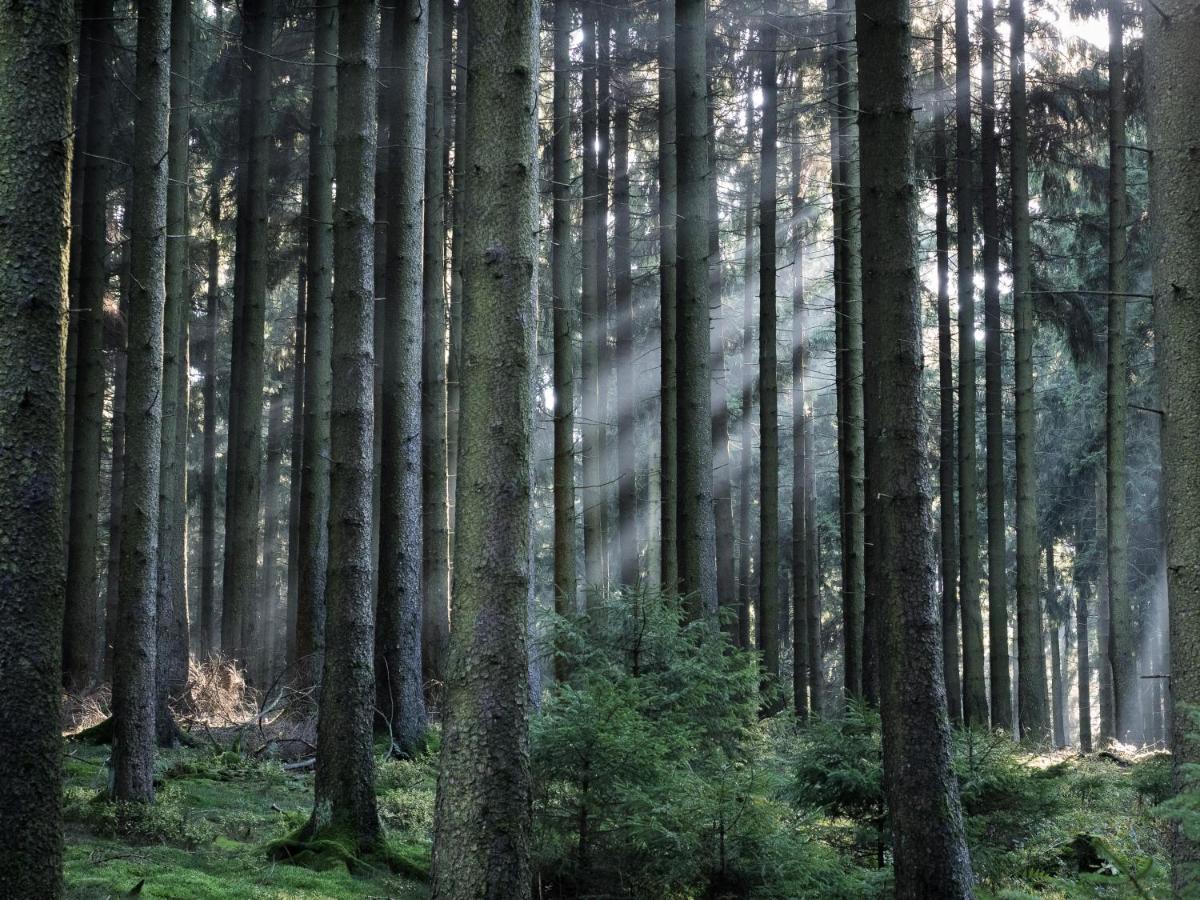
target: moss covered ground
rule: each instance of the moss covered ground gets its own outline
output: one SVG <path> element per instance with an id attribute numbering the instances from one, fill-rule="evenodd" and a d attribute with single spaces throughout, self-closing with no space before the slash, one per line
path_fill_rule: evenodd
<path id="1" fill-rule="evenodd" d="M 404 862 L 401 875 L 377 866 L 346 864 L 330 857 L 313 859 L 313 868 L 273 861 L 268 852 L 269 844 L 294 830 L 311 811 L 313 781 L 312 770 L 286 771 L 278 761 L 257 761 L 234 752 L 199 747 L 161 753 L 158 765 L 158 801 L 152 809 L 123 812 L 101 798 L 107 779 L 109 748 L 68 741 L 65 765 L 67 897 L 80 900 L 130 896 L 187 900 L 242 900 L 246 898 L 388 898 L 414 900 L 428 895 L 420 874 L 428 865 L 434 782 L 429 762 L 384 763 L 379 774 L 380 808 L 388 829 L 389 855 Z"/>

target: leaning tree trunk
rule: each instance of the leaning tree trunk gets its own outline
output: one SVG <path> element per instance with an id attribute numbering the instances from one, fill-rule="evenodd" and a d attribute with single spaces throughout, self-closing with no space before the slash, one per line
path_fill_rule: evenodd
<path id="1" fill-rule="evenodd" d="M 245 0 L 242 6 L 244 67 L 241 89 L 241 140 L 249 145 L 243 169 L 238 173 L 239 195 L 234 304 L 228 464 L 226 488 L 225 545 L 223 568 L 222 651 L 233 659 L 244 661 L 255 637 L 252 626 L 258 580 L 257 565 L 263 443 L 261 423 L 264 376 L 264 328 L 269 275 L 268 242 L 271 76 L 272 4 L 267 0 Z"/>
<path id="2" fill-rule="evenodd" d="M 530 845 L 531 794 L 528 745 L 527 600 L 531 574 L 529 550 L 531 487 L 532 398 L 529 389 L 534 366 L 537 245 L 536 90 L 538 63 L 538 5 L 528 0 L 472 0 L 466 134 L 470 190 L 465 203 L 462 415 L 455 557 L 455 626 L 452 632 L 439 783 L 436 798 L 431 896 L 440 900 L 472 900 L 479 897 L 528 898 L 531 892 Z"/>
<path id="3" fill-rule="evenodd" d="M 378 851 L 383 839 L 375 797 L 372 737 L 375 701 L 373 669 L 375 615 L 372 591 L 373 413 L 374 387 L 374 173 L 377 148 L 376 83 L 378 68 L 378 4 L 373 0 L 340 0 L 335 154 L 338 189 L 333 213 L 335 276 L 332 355 L 333 374 L 330 440 L 330 493 L 326 649 L 321 688 L 314 807 L 304 836 L 311 840 L 333 833 L 351 841 L 360 853 Z"/>
<path id="4" fill-rule="evenodd" d="M 71 413 L 69 521 L 66 578 L 66 601 L 63 628 L 63 669 L 66 686 L 77 691 L 87 687 L 97 674 L 97 636 L 102 632 L 97 617 L 97 550 L 100 459 L 105 387 L 104 362 L 104 306 L 108 283 L 107 202 L 110 168 L 112 120 L 112 0 L 90 0 L 85 4 L 81 39 L 88 51 L 82 54 L 80 79 L 89 86 L 83 129 L 87 143 L 77 143 L 77 152 L 82 158 L 82 185 L 79 246 L 77 312 L 74 330 L 74 384 Z"/>
<path id="5" fill-rule="evenodd" d="M 1165 366 L 1163 453 L 1167 525 L 1166 542 L 1172 661 L 1170 687 L 1173 706 L 1173 757 L 1176 789 L 1183 785 L 1184 767 L 1200 762 L 1200 748 L 1195 721 L 1183 711 L 1185 706 L 1200 704 L 1200 669 L 1195 662 L 1200 641 L 1200 529 L 1200 457 L 1195 449 L 1200 423 L 1200 263 L 1194 250 L 1200 242 L 1200 157 L 1194 150 L 1200 143 L 1200 121 L 1195 112 L 1200 103 L 1200 9 L 1181 0 L 1157 1 L 1157 8 L 1146 11 L 1146 91 L 1151 148 L 1152 265 L 1157 333 L 1165 336 L 1161 358 Z M 1200 844 L 1178 833 L 1173 844 L 1173 887 L 1177 896 L 1192 896 L 1200 886 Z"/>
<path id="6" fill-rule="evenodd" d="M 762 57 L 761 80 L 763 111 L 759 205 L 759 327 L 760 505 L 760 548 L 759 606 L 764 653 L 764 665 L 767 676 L 777 683 L 780 672 L 779 535 L 779 441 L 778 426 L 776 268 L 778 88 L 776 56 L 778 0 L 766 0 L 759 38 Z"/>
<path id="7" fill-rule="evenodd" d="M 891 348 L 878 359 L 880 464 L 874 474 L 878 487 L 880 600 L 882 605 L 881 671 L 884 771 L 893 833 L 895 889 L 897 898 L 972 897 L 972 879 L 952 758 L 952 746 L 942 674 L 939 603 L 936 585 L 922 372 L 920 287 L 917 260 L 918 240 L 913 141 L 914 132 L 910 19 L 908 0 L 860 0 L 856 13 L 860 58 L 861 195 L 872 200 L 862 206 L 863 292 L 877 299 L 879 346 Z"/>
<path id="8" fill-rule="evenodd" d="M 958 567 L 957 526 L 955 511 L 955 408 L 950 307 L 948 201 L 949 187 L 946 126 L 947 110 L 943 46 L 944 22 L 939 17 L 934 33 L 935 126 L 934 139 L 934 158 L 936 193 L 936 246 L 938 291 L 937 300 L 939 380 L 939 473 L 940 563 L 943 659 L 943 669 L 950 718 L 956 724 L 962 721 L 962 693 L 959 663 Z"/>
<path id="9" fill-rule="evenodd" d="M 169 747 L 179 743 L 179 733 L 171 711 L 171 701 L 186 689 L 189 656 L 186 581 L 186 518 L 188 407 L 188 322 L 191 312 L 188 223 L 188 144 L 190 123 L 191 63 L 191 0 L 172 0 L 170 111 L 168 147 L 166 298 L 164 312 L 161 453 L 156 628 L 156 731 L 158 746 Z"/>
<path id="10" fill-rule="evenodd" d="M 126 447 L 117 642 L 114 648 L 112 794 L 119 801 L 153 802 L 156 725 L 156 600 L 160 478 L 163 321 L 167 243 L 168 136 L 171 16 L 171 0 L 148 0 L 139 6 L 135 95 L 138 99 L 134 126 L 133 183 L 137 185 L 130 212 L 131 246 L 131 284 L 128 331 Z"/>
<path id="11" fill-rule="evenodd" d="M 428 6 L 429 48 L 425 152 L 423 284 L 424 308 L 421 416 L 422 466 L 424 619 L 422 644 L 425 680 L 440 683 L 445 679 L 450 624 L 449 611 L 449 558 L 446 449 L 446 364 L 447 332 L 445 286 L 445 176 L 441 152 L 446 138 L 443 96 L 444 3 L 435 1 Z"/>
<path id="12" fill-rule="evenodd" d="M 710 176 L 707 144 L 705 12 L 704 0 L 680 0 L 676 4 L 676 101 L 678 170 L 677 355 L 678 465 L 677 529 L 681 590 L 691 597 L 690 608 L 694 618 L 715 619 L 717 609 L 715 528 L 712 503 L 711 390 L 708 354 L 710 329 L 707 290 L 707 180 Z"/>
<path id="13" fill-rule="evenodd" d="M 1137 669 L 1135 629 L 1129 582 L 1126 440 L 1128 397 L 1128 362 L 1126 345 L 1127 237 L 1127 209 L 1125 159 L 1125 114 L 1122 0 L 1108 0 L 1109 49 L 1108 132 L 1109 155 L 1108 206 L 1108 338 L 1106 380 L 1106 502 L 1107 512 L 1106 551 L 1109 603 L 1108 656 L 1112 667 L 1116 738 L 1125 743 L 1140 743 L 1142 738 L 1140 693 L 1141 687 Z"/>
<path id="14" fill-rule="evenodd" d="M 989 662 L 989 700 L 992 729 L 1008 731 L 1012 728 L 1011 677 L 1009 659 L 1004 459 L 1004 425 L 1002 387 L 1002 342 L 1000 296 L 1000 250 L 999 205 L 997 185 L 999 153 L 999 138 L 996 132 L 995 64 L 995 0 L 984 0 L 981 21 L 982 43 L 982 100 L 981 129 L 983 264 L 984 271 L 986 483 Z"/>
<path id="15" fill-rule="evenodd" d="M 336 5 L 329 3 L 316 10 L 313 88 L 309 142 L 308 200 L 310 206 L 306 240 L 307 278 L 305 394 L 299 531 L 300 563 L 297 603 L 297 655 L 300 684 L 313 685 L 321 681 L 325 642 L 325 600 L 328 557 L 331 379 L 331 340 L 333 249 L 332 237 L 334 156 L 333 146 L 336 118 L 336 62 L 338 51 L 338 19 Z"/>
<path id="16" fill-rule="evenodd" d="M 988 702 L 984 671 L 983 628 L 979 594 L 980 579 L 977 498 L 975 301 L 974 296 L 974 199 L 972 187 L 971 86 L 971 63 L 968 6 L 967 0 L 955 0 L 956 88 L 956 135 L 957 293 L 959 316 L 959 429 L 958 433 L 960 598 L 962 619 L 963 695 L 964 717 L 967 724 L 986 727 L 988 723 Z"/>
<path id="17" fill-rule="evenodd" d="M 423 607 L 421 575 L 421 403 L 423 154 L 426 108 L 425 101 L 429 30 L 421 0 L 410 0 L 394 12 L 391 60 L 398 73 L 387 101 L 390 141 L 387 253 L 383 414 L 379 592 L 377 609 L 376 652 L 377 706 L 389 725 L 394 749 L 404 755 L 416 753 L 427 725 L 422 674 L 421 632 Z"/>
<path id="18" fill-rule="evenodd" d="M 660 579 L 663 590 L 675 591 L 679 583 L 677 512 L 678 482 L 677 458 L 678 442 L 677 322 L 678 318 L 676 268 L 678 256 L 678 161 L 677 157 L 675 11 L 674 0 L 658 0 L 658 106 L 659 198 L 660 356 L 660 494 L 661 564 Z"/>
<path id="19" fill-rule="evenodd" d="M 0 746 L 7 772 L 0 780 L 0 883 L 16 897 L 61 898 L 63 861 L 60 696 L 63 600 L 65 351 L 68 307 L 67 263 L 71 158 L 72 3 L 60 0 L 27 5 L 19 12 L 10 9 L 0 28 L 0 166 L 6 174 L 0 183 L 0 259 L 6 261 L 0 272 L 0 431 L 4 448 L 0 456 L 0 541 L 6 560 L 0 582 Z"/>
<path id="20" fill-rule="evenodd" d="M 1031 283 L 1031 268 L 1027 118 L 1024 0 L 1012 0 L 1010 16 L 1011 134 L 1012 233 L 1013 237 L 1012 268 L 1013 275 L 1016 462 L 1018 707 L 1019 733 L 1022 739 L 1040 743 L 1050 736 L 1041 607 L 1038 591 L 1039 555 L 1038 550 L 1034 448 L 1033 341 L 1035 324 Z"/>

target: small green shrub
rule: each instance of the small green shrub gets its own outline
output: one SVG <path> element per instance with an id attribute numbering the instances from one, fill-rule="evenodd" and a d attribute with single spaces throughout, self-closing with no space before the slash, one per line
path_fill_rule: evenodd
<path id="1" fill-rule="evenodd" d="M 154 803 L 149 804 L 114 801 L 98 790 L 80 787 L 68 787 L 64 793 L 64 821 L 86 827 L 99 836 L 120 838 L 133 844 L 150 844 L 159 843 L 191 848 L 210 842 L 216 835 L 209 822 L 191 814 L 182 793 L 168 784 L 158 791 Z"/>

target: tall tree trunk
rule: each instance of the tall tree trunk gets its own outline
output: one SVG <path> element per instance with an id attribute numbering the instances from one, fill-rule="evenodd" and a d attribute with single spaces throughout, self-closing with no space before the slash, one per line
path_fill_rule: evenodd
<path id="1" fill-rule="evenodd" d="M 1200 206 L 1200 159 L 1194 151 L 1200 143 L 1200 122 L 1194 113 L 1200 101 L 1200 58 L 1195 51 L 1200 38 L 1200 11 L 1180 0 L 1168 0 L 1146 14 L 1146 88 L 1151 154 L 1152 266 L 1157 332 L 1165 337 L 1161 359 L 1165 365 L 1163 460 L 1165 472 L 1167 583 L 1170 602 L 1172 722 L 1176 788 L 1182 784 L 1183 767 L 1200 761 L 1200 748 L 1193 720 L 1183 712 L 1184 705 L 1200 703 L 1200 669 L 1194 661 L 1200 618 L 1200 534 L 1196 527 L 1200 459 L 1196 452 L 1196 436 L 1200 431 L 1200 358 L 1194 340 L 1200 329 L 1200 264 L 1194 250 L 1200 242 L 1200 225 L 1195 212 Z M 1177 896 L 1186 896 L 1200 887 L 1200 844 L 1178 833 L 1172 845 L 1173 887 Z"/>
<path id="2" fill-rule="evenodd" d="M 815 465 L 815 424 L 811 409 L 805 420 L 804 448 L 805 462 L 804 478 L 806 485 L 805 531 L 807 538 L 807 572 L 809 663 L 809 675 L 810 706 L 814 716 L 824 713 L 824 701 L 825 677 L 823 656 L 824 648 L 821 631 L 822 609 L 820 562 L 820 535 L 817 522 Z"/>
<path id="3" fill-rule="evenodd" d="M 62 639 L 64 684 L 69 688 L 82 691 L 98 675 L 98 604 L 97 553 L 100 458 L 105 386 L 104 355 L 104 306 L 108 283 L 107 205 L 112 133 L 111 56 L 114 42 L 111 0 L 87 0 L 80 40 L 89 47 L 80 76 L 88 86 L 86 144 L 77 144 L 77 152 L 83 157 L 79 247 L 77 313 L 75 321 L 74 392 L 72 396 L 69 514 L 66 578 L 66 600 Z"/>
<path id="4" fill-rule="evenodd" d="M 866 428 L 873 384 L 865 383 L 863 362 L 864 332 L 864 296 L 862 284 L 859 165 L 859 137 L 850 111 L 858 108 L 858 72 L 850 49 L 854 40 L 854 11 L 848 0 L 840 0 L 837 27 L 838 180 L 840 264 L 842 295 L 842 377 L 843 407 L 838 430 L 844 433 L 840 449 L 844 476 L 841 506 L 844 533 L 843 544 L 844 626 L 849 625 L 846 635 L 854 643 L 854 671 L 847 667 L 849 694 L 878 701 L 878 613 L 876 592 L 868 590 L 868 526 L 873 524 L 874 506 L 868 511 L 865 498 L 869 464 Z"/>
<path id="5" fill-rule="evenodd" d="M 809 363 L 809 344 L 804 274 L 805 256 L 805 204 L 801 194 L 801 142 L 798 122 L 791 133 L 792 302 L 791 395 L 793 480 L 791 493 L 792 543 L 791 551 L 793 647 L 793 701 L 797 717 L 804 721 L 811 707 L 808 698 L 812 679 L 809 628 L 810 587 L 808 543 L 815 537 L 808 529 L 807 512 L 808 497 L 806 436 L 809 425 L 807 402 L 807 370 Z M 798 93 L 802 82 L 798 73 L 794 88 Z"/>
<path id="6" fill-rule="evenodd" d="M 1108 133 L 1109 155 L 1108 202 L 1108 346 L 1106 376 L 1106 466 L 1107 512 L 1106 551 L 1109 597 L 1109 655 L 1112 668 L 1117 739 L 1127 743 L 1141 743 L 1140 684 L 1137 667 L 1134 622 L 1129 583 L 1126 440 L 1128 396 L 1128 363 L 1125 343 L 1127 274 L 1127 209 L 1125 159 L 1125 115 L 1122 0 L 1108 0 L 1109 47 Z"/>
<path id="7" fill-rule="evenodd" d="M 986 497 L 988 543 L 987 556 L 990 714 L 992 729 L 1009 731 L 1012 726 L 1011 680 L 1009 659 L 1004 459 L 1004 429 L 1002 387 L 1002 342 L 1000 296 L 1000 222 L 997 185 L 1000 137 L 996 134 L 995 65 L 995 0 L 984 0 L 981 22 L 982 44 L 982 105 L 981 121 L 982 207 L 985 343 Z"/>
<path id="8" fill-rule="evenodd" d="M 191 0 L 172 0 L 170 111 L 168 151 L 166 298 L 164 311 L 161 451 L 159 501 L 159 545 L 157 574 L 156 735 L 159 746 L 174 746 L 180 739 L 169 705 L 186 688 L 189 656 L 186 575 L 186 451 L 188 431 L 188 330 L 191 306 L 190 287 L 188 218 L 189 180 L 188 147 L 190 125 L 191 63 Z"/>
<path id="9" fill-rule="evenodd" d="M 1038 551 L 1034 447 L 1033 342 L 1035 324 L 1031 283 L 1028 144 L 1025 57 L 1025 23 L 1024 0 L 1012 0 L 1010 16 L 1012 234 L 1013 238 L 1012 268 L 1013 272 L 1016 464 L 1018 705 L 1019 734 L 1022 739 L 1040 743 L 1049 737 L 1050 727 L 1047 699 L 1041 603 L 1038 594 Z"/>
<path id="10" fill-rule="evenodd" d="M 939 382 L 939 476 L 940 564 L 943 659 L 943 671 L 950 717 L 953 723 L 961 723 L 963 706 L 960 673 L 958 595 L 957 589 L 958 567 L 957 526 L 955 510 L 955 409 L 949 284 L 949 251 L 948 204 L 949 186 L 948 145 L 946 131 L 947 109 L 943 46 L 944 22 L 939 16 L 934 34 L 935 125 L 934 142 L 936 201 L 936 246 L 938 289 L 937 297 Z"/>
<path id="11" fill-rule="evenodd" d="M 678 466 L 677 529 L 681 590 L 692 597 L 690 607 L 694 617 L 715 619 L 717 605 L 715 528 L 712 506 L 711 388 L 708 355 L 710 325 L 707 292 L 707 179 L 711 177 L 707 150 L 705 10 L 704 0 L 678 0 L 676 7 L 676 95 L 678 175 L 677 350 Z"/>
<path id="12" fill-rule="evenodd" d="M 67 0 L 11 9 L 0 27 L 0 163 L 6 175 L 0 182 L 0 260 L 0 306 L 5 312 L 0 335 L 0 413 L 5 449 L 0 458 L 0 541 L 7 561 L 0 591 L 0 720 L 5 723 L 0 741 L 7 773 L 0 780 L 0 881 L 13 896 L 55 899 L 63 897 L 63 861 L 60 698 L 63 612 L 65 350 L 68 313 L 68 224 L 70 219 L 72 35 L 75 16 Z"/>
<path id="13" fill-rule="evenodd" d="M 203 412 L 203 458 L 201 472 L 201 504 L 200 617 L 201 653 L 207 655 L 219 648 L 220 636 L 218 625 L 215 594 L 216 562 L 216 434 L 217 412 L 216 393 L 219 322 L 220 316 L 220 262 L 221 196 L 224 171 L 219 149 L 214 146 L 210 166 L 208 212 L 210 234 L 208 242 L 204 372 L 202 390 Z M 216 5 L 216 25 L 220 28 L 222 7 L 220 1 Z"/>
<path id="14" fill-rule="evenodd" d="M 377 148 L 376 85 L 378 69 L 379 9 L 375 0 L 340 0 L 335 154 L 338 189 L 333 213 L 335 276 L 332 353 L 333 371 L 330 441 L 330 486 L 326 650 L 322 677 L 314 805 L 306 836 L 315 838 L 330 832 L 352 841 L 360 852 L 377 851 L 383 839 L 376 805 L 372 735 L 375 700 L 373 666 L 375 616 L 372 589 L 372 530 L 371 526 L 374 371 L 374 174 Z"/>
<path id="15" fill-rule="evenodd" d="M 121 529 L 124 489 L 125 426 L 127 389 L 128 303 L 130 284 L 130 257 L 127 241 L 121 262 L 119 320 L 114 357 L 112 416 L 112 451 L 109 506 L 109 540 L 105 595 L 105 614 L 103 630 L 104 650 L 103 679 L 111 684 L 113 668 L 113 649 L 116 641 L 117 611 L 119 588 Z"/>
<path id="16" fill-rule="evenodd" d="M 597 51 L 596 92 L 597 127 L 596 136 L 596 238 L 594 267 L 597 299 L 596 338 L 598 349 L 597 402 L 597 437 L 596 452 L 599 477 L 597 492 L 599 506 L 602 585 L 606 589 L 611 586 L 617 568 L 613 524 L 610 519 L 615 477 L 609 432 L 612 419 L 609 399 L 613 370 L 613 356 L 610 340 L 612 314 L 610 292 L 608 223 L 609 211 L 612 115 L 611 69 L 611 28 L 608 2 L 595 2 Z"/>
<path id="17" fill-rule="evenodd" d="M 130 211 L 131 253 L 126 438 L 117 642 L 114 649 L 112 791 L 118 801 L 152 802 L 154 798 L 154 769 L 156 726 L 156 596 L 159 514 L 163 329 L 167 245 L 168 139 L 171 19 L 171 0 L 146 0 L 138 8 L 133 167 L 133 203 Z"/>
<path id="18" fill-rule="evenodd" d="M 454 541 L 457 475 L 458 435 L 461 382 L 462 279 L 463 266 L 462 261 L 466 187 L 465 142 L 468 48 L 467 32 L 469 11 L 468 0 L 458 0 L 455 13 L 456 29 L 454 80 L 454 126 L 453 193 L 452 215 L 454 224 L 451 246 L 451 289 L 449 323 L 449 345 L 447 357 L 447 489 L 451 548 Z M 453 558 L 451 553 L 451 580 Z"/>
<path id="19" fill-rule="evenodd" d="M 259 592 L 260 602 L 258 618 L 259 643 L 254 649 L 254 668 L 259 684 L 269 685 L 277 671 L 277 636 L 285 633 L 284 618 L 281 614 L 279 568 L 278 561 L 280 556 L 279 523 L 283 510 L 280 488 L 281 465 L 284 452 L 283 411 L 283 393 L 279 390 L 271 395 L 268 404 L 268 423 L 263 498 L 264 531 L 262 548 L 263 562 Z"/>
<path id="20" fill-rule="evenodd" d="M 307 257 L 306 362 L 299 535 L 300 565 L 297 605 L 297 657 L 301 666 L 300 683 L 310 685 L 320 683 L 325 645 L 325 601 L 328 558 L 328 530 L 330 478 L 331 344 L 333 245 L 332 241 L 334 156 L 333 149 L 337 107 L 335 62 L 338 56 L 338 14 L 333 3 L 316 10 L 313 92 L 309 138 Z"/>
<path id="21" fill-rule="evenodd" d="M 741 341 L 741 399 L 738 510 L 738 572 L 739 646 L 747 650 L 758 649 L 754 630 L 761 629 L 762 615 L 755 615 L 755 629 L 751 625 L 753 572 L 756 548 L 751 537 L 751 505 L 753 489 L 753 464 L 752 460 L 753 428 L 754 380 L 751 375 L 754 367 L 754 241 L 755 213 L 753 171 L 747 164 L 745 177 L 743 248 L 743 295 Z M 755 126 L 752 100 L 748 95 L 746 139 L 747 157 L 753 157 Z"/>
<path id="22" fill-rule="evenodd" d="M 617 453 L 616 458 L 617 488 L 617 526 L 614 530 L 618 551 L 618 583 L 631 589 L 639 583 L 639 557 L 636 522 L 636 399 L 634 382 L 633 337 L 634 326 L 629 163 L 630 138 L 631 70 L 629 60 L 629 21 L 624 14 L 616 19 L 615 54 L 625 68 L 614 80 L 614 179 L 613 194 L 614 226 L 615 322 L 613 328 L 615 339 Z"/>
<path id="23" fill-rule="evenodd" d="M 952 746 L 942 674 L 939 604 L 936 584 L 922 371 L 920 289 L 913 139 L 914 132 L 910 16 L 908 0 L 860 0 L 857 10 L 858 49 L 860 57 L 861 196 L 872 199 L 862 207 L 863 293 L 876 299 L 879 345 L 890 349 L 878 359 L 878 427 L 882 445 L 877 471 L 880 546 L 876 548 L 880 579 L 883 746 L 885 782 L 891 813 L 896 897 L 972 897 L 972 878 L 952 760 Z"/>
<path id="24" fill-rule="evenodd" d="M 423 270 L 424 320 L 422 378 L 422 432 L 423 572 L 424 598 L 423 642 L 425 680 L 439 683 L 445 681 L 449 635 L 449 556 L 446 469 L 446 369 L 447 328 L 444 272 L 445 262 L 445 228 L 444 219 L 445 185 L 442 151 L 445 135 L 443 95 L 444 2 L 435 2 L 429 5 L 429 38 L 428 95 L 425 142 L 424 266 Z"/>
<path id="25" fill-rule="evenodd" d="M 677 522 L 678 478 L 677 462 L 678 440 L 678 351 L 676 341 L 678 311 L 676 270 L 678 254 L 678 158 L 677 154 L 675 12 L 675 0 L 658 0 L 658 146 L 660 277 L 660 496 L 660 581 L 664 590 L 675 591 L 679 583 L 678 531 Z M 588 149 L 584 147 L 585 163 Z"/>
<path id="26" fill-rule="evenodd" d="M 1115 734 L 1115 725 L 1113 679 L 1109 655 L 1109 605 L 1108 582 L 1106 571 L 1098 580 L 1098 591 L 1096 616 L 1097 628 L 1097 648 L 1098 652 L 1097 667 L 1099 716 L 1099 745 L 1104 746 L 1113 741 Z M 1105 535 L 1107 530 L 1105 476 L 1102 469 L 1098 469 L 1096 475 L 1096 501 L 1097 535 Z"/>
<path id="27" fill-rule="evenodd" d="M 416 753 L 427 723 L 423 690 L 421 637 L 422 622 L 421 429 L 423 163 L 429 35 L 427 18 L 420 0 L 409 0 L 395 11 L 390 59 L 397 74 L 387 100 L 390 137 L 388 235 L 386 290 L 387 303 L 384 369 L 379 593 L 377 610 L 376 655 L 377 706 L 389 723 L 394 750 L 405 755 Z"/>
<path id="28" fill-rule="evenodd" d="M 271 145 L 271 47 L 273 23 L 272 6 L 269 0 L 245 0 L 242 6 L 244 73 L 241 87 L 242 125 L 250 132 L 240 138 L 249 144 L 244 170 L 239 171 L 239 222 L 235 259 L 234 351 L 231 376 L 230 417 L 223 576 L 222 650 L 233 659 L 243 660 L 255 639 L 252 628 L 258 578 L 257 565 L 263 448 L 261 421 L 264 377 L 264 333 L 268 270 L 269 161 Z"/>
<path id="29" fill-rule="evenodd" d="M 286 610 L 286 642 L 285 659 L 287 667 L 294 667 L 297 661 L 297 608 L 300 561 L 299 531 L 302 472 L 306 338 L 307 268 L 306 259 L 302 256 L 297 266 L 296 313 L 293 329 L 293 363 L 291 401 L 291 430 L 289 460 L 288 543 Z M 308 213 L 306 184 L 301 207 L 303 217 Z"/>
<path id="30" fill-rule="evenodd" d="M 1080 576 L 1077 567 L 1074 574 L 1074 581 L 1076 604 L 1076 633 L 1079 737 L 1080 748 L 1083 753 L 1089 753 L 1093 750 L 1091 719 L 1091 695 L 1088 617 L 1089 609 L 1090 584 Z"/>
<path id="31" fill-rule="evenodd" d="M 977 497 L 976 400 L 976 358 L 974 276 L 974 193 L 972 181 L 971 86 L 971 49 L 967 0 L 955 0 L 956 92 L 956 144 L 957 286 L 959 317 L 959 402 L 960 412 L 958 434 L 959 502 L 960 600 L 962 620 L 963 694 L 964 718 L 968 725 L 987 726 L 989 720 L 987 688 L 984 672 L 983 627 L 979 595 L 980 578 Z"/>
<path id="32" fill-rule="evenodd" d="M 463 379 L 455 576 L 455 613 L 434 831 L 432 898 L 460 900 L 485 896 L 519 899 L 530 897 L 530 784 L 528 743 L 527 598 L 530 577 L 529 534 L 532 403 L 529 387 L 534 366 L 537 245 L 536 92 L 538 60 L 538 5 L 527 0 L 472 0 L 466 142 L 470 188 L 466 201 L 464 248 Z"/>
<path id="33" fill-rule="evenodd" d="M 1053 538 L 1048 536 L 1045 549 L 1046 561 L 1046 594 L 1045 607 L 1049 621 L 1048 630 L 1051 643 L 1051 654 L 1052 726 L 1054 745 L 1060 749 L 1066 746 L 1066 724 L 1064 676 L 1062 654 L 1062 636 L 1061 629 L 1062 619 L 1059 600 Z"/>
<path id="34" fill-rule="evenodd" d="M 778 426 L 776 269 L 778 89 L 776 52 L 778 0 L 765 0 L 763 20 L 760 27 L 762 109 L 763 114 L 759 203 L 759 356 L 760 470 L 760 557 L 759 602 L 766 674 L 774 681 L 778 681 L 780 668 L 779 537 L 779 441 Z"/>

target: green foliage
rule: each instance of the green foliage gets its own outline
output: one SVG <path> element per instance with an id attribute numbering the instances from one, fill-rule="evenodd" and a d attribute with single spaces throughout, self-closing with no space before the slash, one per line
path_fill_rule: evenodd
<path id="1" fill-rule="evenodd" d="M 645 591 L 597 597 L 590 617 L 554 623 L 555 644 L 566 657 L 572 678 L 549 692 L 530 732 L 535 790 L 534 861 L 546 896 L 592 895 L 640 897 L 739 896 L 864 896 L 864 882 L 848 877 L 846 867 L 817 839 L 813 818 L 788 804 L 779 753 L 792 724 L 759 723 L 756 657 L 733 650 L 725 637 L 702 623 L 688 623 L 680 600 Z"/>

